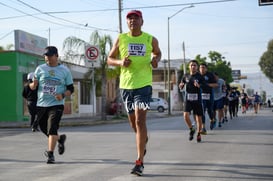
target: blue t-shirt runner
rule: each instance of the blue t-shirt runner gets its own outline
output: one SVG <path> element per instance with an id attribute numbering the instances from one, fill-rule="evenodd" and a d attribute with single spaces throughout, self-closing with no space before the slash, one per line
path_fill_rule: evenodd
<path id="1" fill-rule="evenodd" d="M 52 67 L 46 64 L 41 64 L 43 65 L 38 66 L 35 72 L 35 78 L 39 80 L 38 95 L 38 97 L 37 106 L 42 107 L 48 107 L 56 105 L 64 105 L 64 99 L 58 101 L 55 97 L 56 94 L 61 94 L 66 91 L 66 86 L 69 85 L 73 84 L 73 81 L 72 76 L 70 72 L 67 67 L 61 64 L 57 65 L 59 66 Z"/>

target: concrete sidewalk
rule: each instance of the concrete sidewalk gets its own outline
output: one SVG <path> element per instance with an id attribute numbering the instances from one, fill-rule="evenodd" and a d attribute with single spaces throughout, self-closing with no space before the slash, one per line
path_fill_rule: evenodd
<path id="1" fill-rule="evenodd" d="M 101 121 L 100 116 L 90 116 L 74 117 L 68 116 L 70 117 L 64 116 L 63 117 L 60 124 L 62 126 L 73 126 L 92 125 L 105 124 L 112 123 L 125 122 L 126 120 L 126 116 L 114 117 L 116 116 L 107 116 L 107 120 L 102 120 Z M 0 122 L 0 128 L 26 128 L 30 127 L 29 122 L 30 121 L 25 121 L 9 122 L 3 121 L 5 122 Z"/>
<path id="2" fill-rule="evenodd" d="M 63 126 L 79 126 L 88 125 L 109 124 L 125 122 L 129 121 L 128 120 L 126 115 L 121 115 L 118 117 L 114 115 L 107 115 L 107 120 L 101 120 L 101 119 L 100 115 L 92 116 L 79 116 L 75 117 L 64 115 L 61 121 L 60 125 Z M 0 129 L 3 128 L 29 128 L 29 121 L 16 121 L 14 122 L 0 121 Z M 176 116 L 181 115 L 182 117 L 182 112 L 180 111 L 173 111 L 171 115 L 169 115 L 166 111 L 162 113 L 157 112 L 153 111 L 149 111 L 147 115 L 147 118 L 163 118 L 171 116 Z"/>

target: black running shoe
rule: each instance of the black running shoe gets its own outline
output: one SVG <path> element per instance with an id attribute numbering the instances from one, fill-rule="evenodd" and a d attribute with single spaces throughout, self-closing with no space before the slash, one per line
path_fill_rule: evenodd
<path id="1" fill-rule="evenodd" d="M 146 142 L 144 150 L 144 157 L 146 154 L 147 150 L 146 146 L 148 142 L 148 137 L 147 135 Z"/>
<path id="2" fill-rule="evenodd" d="M 218 127 L 222 127 L 222 125 L 220 121 L 218 124 Z"/>
<path id="3" fill-rule="evenodd" d="M 53 152 L 49 151 L 45 151 L 44 154 L 47 158 L 47 164 L 54 164 L 55 162 L 55 160 Z"/>
<path id="4" fill-rule="evenodd" d="M 214 126 L 214 121 L 210 121 L 210 130 L 213 130 Z"/>
<path id="5" fill-rule="evenodd" d="M 189 137 L 189 141 L 192 141 L 195 133 L 195 129 L 193 128 L 190 129 Z"/>
<path id="6" fill-rule="evenodd" d="M 142 176 L 143 174 L 144 167 L 143 163 L 139 160 L 136 160 L 136 163 L 134 167 L 131 171 L 131 175 L 132 174 L 139 176 Z"/>
<path id="7" fill-rule="evenodd" d="M 201 135 L 202 134 L 198 133 L 197 138 L 197 142 L 201 142 Z"/>
<path id="8" fill-rule="evenodd" d="M 33 127 L 32 130 L 32 132 L 39 132 L 40 131 L 39 128 L 35 127 Z"/>
<path id="9" fill-rule="evenodd" d="M 65 150 L 65 145 L 64 144 L 66 140 L 66 135 L 64 134 L 62 135 L 60 135 L 60 139 L 58 141 L 58 152 L 61 156 L 64 152 Z"/>
<path id="10" fill-rule="evenodd" d="M 217 128 L 216 127 L 217 122 L 215 120 L 213 123 L 213 128 Z"/>

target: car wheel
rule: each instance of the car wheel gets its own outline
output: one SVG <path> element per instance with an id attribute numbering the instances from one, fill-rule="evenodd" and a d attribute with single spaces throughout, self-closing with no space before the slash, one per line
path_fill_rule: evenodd
<path id="1" fill-rule="evenodd" d="M 158 112 L 164 112 L 164 108 L 161 106 L 160 106 L 157 108 Z"/>

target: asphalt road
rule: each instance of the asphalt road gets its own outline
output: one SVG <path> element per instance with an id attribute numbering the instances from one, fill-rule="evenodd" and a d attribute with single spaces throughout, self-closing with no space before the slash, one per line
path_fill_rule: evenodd
<path id="1" fill-rule="evenodd" d="M 47 180 L 57 181 L 61 180 L 68 181 L 145 181 L 147 180 L 158 181 L 248 181 L 273 180 L 273 111 L 266 109 L 257 114 L 249 112 L 230 121 L 221 128 L 217 128 L 211 131 L 209 130 L 207 135 L 202 137 L 202 143 L 197 143 L 195 138 L 192 142 L 188 141 L 188 131 L 181 116 L 170 117 L 166 118 L 148 119 L 149 140 L 147 154 L 145 158 L 144 168 L 144 174 L 141 178 L 129 173 L 134 164 L 136 158 L 135 137 L 127 123 L 121 123 L 91 126 L 69 127 L 62 127 L 59 132 L 67 134 L 66 151 L 63 156 L 55 153 L 56 164 L 49 165 L 45 163 L 45 158 L 43 153 L 46 149 L 47 141 L 45 136 L 40 133 L 32 133 L 29 128 L 0 129 L 0 181 L 49 181 Z"/>

